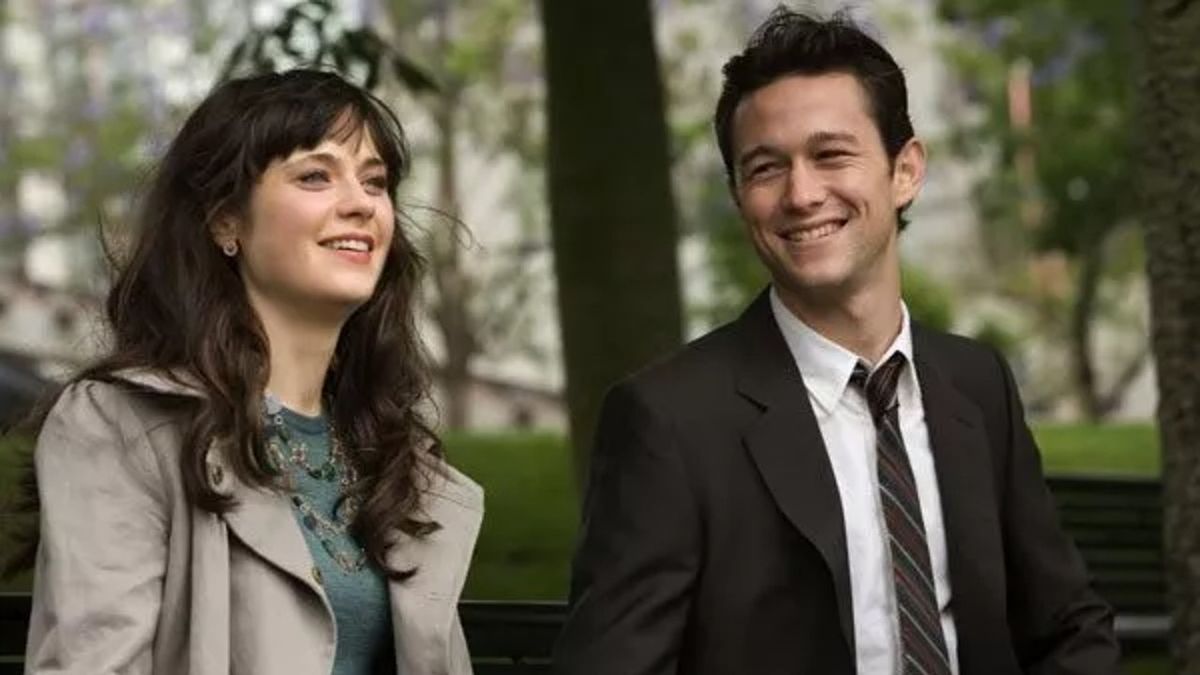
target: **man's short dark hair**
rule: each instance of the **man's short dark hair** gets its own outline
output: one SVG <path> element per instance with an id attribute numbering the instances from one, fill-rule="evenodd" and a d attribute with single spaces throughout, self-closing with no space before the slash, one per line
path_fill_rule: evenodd
<path id="1" fill-rule="evenodd" d="M 755 91 L 789 75 L 816 75 L 828 73 L 846 73 L 854 76 L 867 94 L 871 114 L 881 135 L 889 159 L 893 161 L 914 133 L 908 112 L 906 83 L 903 72 L 889 53 L 875 40 L 858 27 L 846 13 L 840 12 L 825 20 L 779 6 L 754 32 L 744 50 L 727 61 L 723 68 L 724 81 L 714 116 L 714 127 L 731 189 L 735 184 L 732 132 L 734 112 L 741 101 Z"/>

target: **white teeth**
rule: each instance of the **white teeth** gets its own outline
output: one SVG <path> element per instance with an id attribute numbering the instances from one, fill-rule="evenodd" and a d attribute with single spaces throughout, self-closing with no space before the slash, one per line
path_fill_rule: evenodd
<path id="1" fill-rule="evenodd" d="M 839 230 L 843 224 L 842 222 L 835 222 L 813 228 L 792 231 L 785 236 L 789 241 L 800 242 L 815 240 L 832 234 Z"/>
<path id="2" fill-rule="evenodd" d="M 369 247 L 366 241 L 351 239 L 341 239 L 324 243 L 323 246 L 334 249 L 347 250 L 365 252 L 369 251 Z"/>

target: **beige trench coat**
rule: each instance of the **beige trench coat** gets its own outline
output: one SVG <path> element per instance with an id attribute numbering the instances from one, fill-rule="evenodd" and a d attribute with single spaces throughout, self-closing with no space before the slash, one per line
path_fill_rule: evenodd
<path id="1" fill-rule="evenodd" d="M 170 397 L 199 395 L 196 391 L 147 371 L 124 373 L 123 378 L 146 393 L 132 394 L 128 386 L 88 381 L 70 386 L 56 403 L 39 437 L 36 458 L 42 507 L 41 532 L 25 673 L 195 675 L 327 675 L 331 672 L 337 636 L 331 608 L 287 498 L 276 493 L 251 489 L 238 481 L 214 447 L 206 454 L 208 479 L 217 490 L 235 497 L 240 506 L 220 517 L 189 505 L 181 480 L 179 457 L 182 433 L 179 415 L 170 412 Z M 419 568 L 412 580 L 388 583 L 398 672 L 404 675 L 464 675 L 472 670 L 456 608 L 483 515 L 482 488 L 448 466 L 425 497 L 422 511 L 442 529 L 418 541 L 399 534 L 389 561 L 395 569 Z"/>

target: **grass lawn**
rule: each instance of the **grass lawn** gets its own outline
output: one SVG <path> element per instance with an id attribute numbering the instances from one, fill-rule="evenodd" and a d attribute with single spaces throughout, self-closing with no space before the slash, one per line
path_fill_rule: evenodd
<path id="1" fill-rule="evenodd" d="M 566 595 L 569 556 L 577 519 L 575 497 L 566 445 L 557 435 L 455 435 L 445 439 L 451 460 L 486 488 L 488 512 L 466 592 L 472 597 L 506 599 L 556 599 Z M 1086 473 L 1154 476 L 1159 472 L 1158 434 L 1152 425 L 1044 425 L 1034 429 L 1047 473 Z"/>
<path id="2" fill-rule="evenodd" d="M 555 434 L 450 434 L 445 440 L 451 461 L 486 488 L 488 510 L 468 582 L 467 595 L 474 598 L 511 599 L 555 599 L 565 597 L 568 580 L 568 563 L 577 521 L 577 499 L 565 441 Z M 1157 475 L 1159 468 L 1158 435 L 1152 425 L 1112 425 L 1100 427 L 1080 425 L 1044 425 L 1035 429 L 1047 473 L 1083 473 Z M 7 504 L 13 495 L 17 469 L 11 442 L 0 442 L 0 504 Z M 26 587 L 27 578 L 0 584 L 0 590 Z M 13 544 L 0 538 L 0 554 L 6 553 Z M 0 529 L 7 530 L 8 522 L 0 512 Z"/>
<path id="3" fill-rule="evenodd" d="M 1042 425 L 1035 428 L 1034 433 L 1042 452 L 1046 473 L 1089 473 L 1146 476 L 1158 476 L 1160 471 L 1159 437 L 1155 426 L 1148 424 L 1123 424 L 1119 425 Z"/>
<path id="4" fill-rule="evenodd" d="M 477 599 L 554 600 L 566 597 L 570 555 L 577 523 L 577 498 L 565 441 L 555 434 L 451 434 L 445 439 L 450 461 L 484 486 L 487 492 L 487 513 L 467 584 L 466 597 Z M 1047 473 L 1081 473 L 1157 475 L 1159 468 L 1157 432 L 1151 425 L 1127 425 L 1096 427 L 1076 425 L 1039 426 L 1035 431 Z M 0 503 L 11 493 L 15 474 L 9 447 L 0 443 Z M 1169 671 L 1163 658 L 1139 657 L 1128 664 L 1128 672 L 1138 675 L 1163 675 Z M 0 590 L 27 588 L 28 578 L 0 586 Z M 10 547 L 0 538 L 0 555 Z"/>

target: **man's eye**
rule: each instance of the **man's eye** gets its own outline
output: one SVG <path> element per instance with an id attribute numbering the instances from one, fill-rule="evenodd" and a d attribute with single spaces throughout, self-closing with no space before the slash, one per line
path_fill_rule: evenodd
<path id="1" fill-rule="evenodd" d="M 753 177 L 759 177 L 770 173 L 779 167 L 778 162 L 763 162 L 765 163 L 758 164 L 751 167 L 748 176 Z"/>

